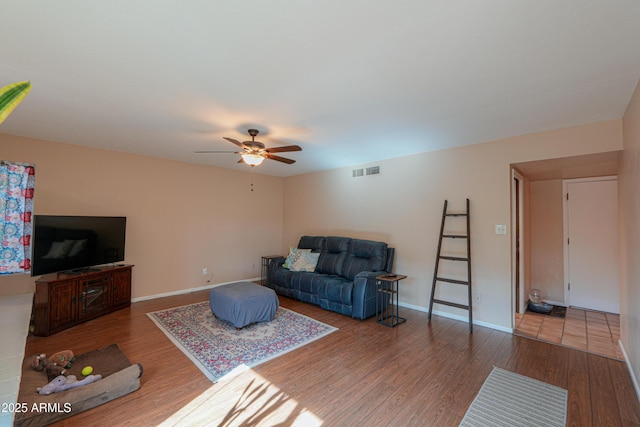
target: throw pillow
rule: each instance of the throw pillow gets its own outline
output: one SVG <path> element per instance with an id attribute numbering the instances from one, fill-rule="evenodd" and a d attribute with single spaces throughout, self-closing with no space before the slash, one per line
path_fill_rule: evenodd
<path id="1" fill-rule="evenodd" d="M 300 271 L 311 272 L 315 271 L 316 266 L 320 255 L 320 253 L 304 252 L 295 260 L 291 269 L 293 271 Z"/>
<path id="2" fill-rule="evenodd" d="M 290 247 L 288 256 L 286 257 L 285 261 L 282 266 L 285 268 L 290 269 L 293 263 L 293 262 L 297 248 Z"/>
<path id="3" fill-rule="evenodd" d="M 283 265 L 284 268 L 291 269 L 292 266 L 295 261 L 297 255 L 299 257 L 298 253 L 309 252 L 312 250 L 308 249 L 300 249 L 292 247 L 290 247 L 289 253 Z"/>

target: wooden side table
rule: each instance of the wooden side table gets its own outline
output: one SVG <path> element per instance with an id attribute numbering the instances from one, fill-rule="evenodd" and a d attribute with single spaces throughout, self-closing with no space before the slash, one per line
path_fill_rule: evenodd
<path id="1" fill-rule="evenodd" d="M 406 275 L 388 274 L 376 276 L 376 319 L 377 323 L 390 327 L 394 327 L 401 323 L 405 322 L 406 318 L 400 317 L 398 313 L 398 304 L 399 282 L 407 277 Z"/>

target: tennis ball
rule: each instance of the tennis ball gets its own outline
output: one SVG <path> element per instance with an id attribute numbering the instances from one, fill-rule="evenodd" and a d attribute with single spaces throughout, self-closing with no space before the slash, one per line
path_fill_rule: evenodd
<path id="1" fill-rule="evenodd" d="M 93 368 L 91 366 L 87 366 L 83 368 L 81 372 L 83 376 L 87 376 L 91 374 L 93 372 Z"/>

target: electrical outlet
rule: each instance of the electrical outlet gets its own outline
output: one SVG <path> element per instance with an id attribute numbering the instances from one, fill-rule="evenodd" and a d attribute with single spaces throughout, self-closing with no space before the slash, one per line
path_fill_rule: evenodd
<path id="1" fill-rule="evenodd" d="M 207 269 L 206 267 L 202 269 L 202 274 L 204 275 L 208 275 L 208 267 Z"/>
<path id="2" fill-rule="evenodd" d="M 480 293 L 476 293 L 475 295 L 474 293 L 474 302 L 478 304 L 481 304 L 482 302 L 482 295 Z"/>

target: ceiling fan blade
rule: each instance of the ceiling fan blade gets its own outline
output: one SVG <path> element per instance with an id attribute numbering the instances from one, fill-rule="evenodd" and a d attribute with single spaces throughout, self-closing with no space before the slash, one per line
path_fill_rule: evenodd
<path id="1" fill-rule="evenodd" d="M 295 160 L 290 159 L 274 155 L 268 153 L 264 153 L 263 156 L 266 158 L 277 161 L 282 162 L 287 164 L 291 164 L 295 163 Z"/>
<path id="2" fill-rule="evenodd" d="M 234 139 L 226 137 L 222 137 L 226 140 L 236 145 L 241 148 L 243 148 L 245 147 L 244 144 Z"/>
<path id="3" fill-rule="evenodd" d="M 227 151 L 216 151 L 204 150 L 202 151 L 194 151 L 194 153 L 219 153 L 236 154 L 241 154 L 241 152 Z"/>
<path id="4" fill-rule="evenodd" d="M 288 146 L 269 148 L 265 150 L 268 153 L 289 152 L 297 151 L 301 151 L 302 149 L 300 146 L 296 145 L 290 145 Z"/>

